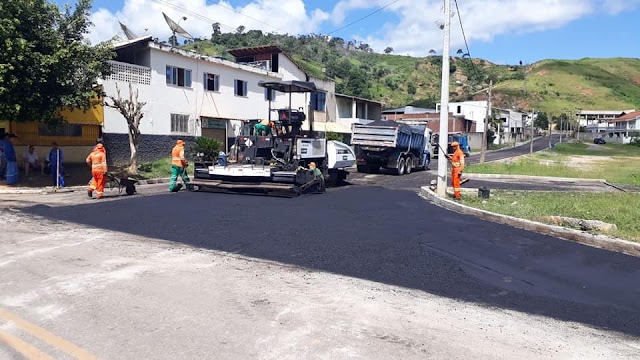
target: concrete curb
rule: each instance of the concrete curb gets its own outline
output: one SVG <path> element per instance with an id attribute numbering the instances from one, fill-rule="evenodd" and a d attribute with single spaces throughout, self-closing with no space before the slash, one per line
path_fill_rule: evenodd
<path id="1" fill-rule="evenodd" d="M 78 186 L 72 186 L 66 187 L 56 190 L 51 187 L 39 188 L 33 189 L 27 188 L 5 189 L 0 189 L 0 195 L 6 194 L 10 195 L 21 194 L 46 194 L 65 193 L 72 192 L 78 190 L 86 190 L 87 186 L 85 185 L 80 185 Z M 139 180 L 136 184 L 136 186 L 141 185 L 148 185 L 168 183 L 171 178 L 156 178 L 158 179 Z"/>
<path id="2" fill-rule="evenodd" d="M 636 243 L 603 235 L 596 235 L 572 229 L 550 225 L 505 215 L 498 214 L 464 205 L 451 200 L 440 197 L 428 187 L 421 187 L 420 195 L 427 200 L 443 208 L 463 214 L 475 216 L 483 220 L 503 224 L 522 229 L 567 240 L 594 247 L 610 251 L 618 252 L 632 256 L 640 257 L 640 243 Z"/>
<path id="3" fill-rule="evenodd" d="M 469 173 L 465 172 L 464 177 L 471 179 L 499 179 L 522 180 L 531 180 L 545 182 L 553 181 L 558 182 L 597 183 L 606 183 L 606 179 L 582 178 L 575 178 L 555 177 L 541 176 L 519 175 L 495 174 Z"/>

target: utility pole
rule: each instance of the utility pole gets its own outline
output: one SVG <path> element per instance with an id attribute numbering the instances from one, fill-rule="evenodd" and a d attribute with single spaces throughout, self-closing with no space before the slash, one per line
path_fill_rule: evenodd
<path id="1" fill-rule="evenodd" d="M 441 197 L 446 197 L 447 168 L 448 130 L 449 110 L 448 112 L 449 100 L 449 70 L 450 32 L 451 18 L 450 14 L 451 10 L 451 0 L 445 0 L 444 11 L 443 43 L 442 64 L 442 73 L 440 118 L 439 139 L 438 173 L 437 184 L 437 194 Z"/>
<path id="2" fill-rule="evenodd" d="M 488 123 L 492 115 L 492 88 L 493 82 L 491 78 L 490 81 L 488 91 L 487 112 L 483 124 L 483 133 L 482 137 L 480 157 L 479 161 L 481 164 L 485 162 L 485 157 L 487 145 L 487 135 L 486 137 Z"/>
<path id="3" fill-rule="evenodd" d="M 559 118 L 560 122 L 560 135 L 559 142 L 562 143 L 562 138 L 563 132 L 562 134 L 563 122 L 563 118 L 562 113 Z"/>
<path id="4" fill-rule="evenodd" d="M 549 148 L 553 147 L 552 146 L 552 118 L 553 116 L 549 113 L 547 118 L 548 120 L 549 139 Z"/>
<path id="5" fill-rule="evenodd" d="M 531 118 L 531 129 L 530 133 L 531 137 L 530 142 L 530 154 L 534 153 L 533 152 L 533 148 L 534 130 L 534 121 L 535 109 L 532 109 Z"/>

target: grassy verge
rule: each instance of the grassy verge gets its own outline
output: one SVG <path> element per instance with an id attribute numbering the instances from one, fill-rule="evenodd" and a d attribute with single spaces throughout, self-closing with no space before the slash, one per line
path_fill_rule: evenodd
<path id="1" fill-rule="evenodd" d="M 493 191 L 490 198 L 483 202 L 480 198 L 469 196 L 464 199 L 464 204 L 489 211 L 531 220 L 544 222 L 541 217 L 548 216 L 564 216 L 582 219 L 595 220 L 616 224 L 618 228 L 617 232 L 610 235 L 634 241 L 640 241 L 640 222 L 637 217 L 637 210 L 640 206 L 640 194 L 636 193 L 574 193 Z"/>
<path id="2" fill-rule="evenodd" d="M 171 172 L 171 158 L 165 158 L 152 162 L 143 164 L 139 166 L 139 172 L 138 174 L 141 179 L 145 179 L 166 178 L 170 176 Z"/>
<path id="3" fill-rule="evenodd" d="M 511 162 L 499 162 L 468 165 L 464 171 L 468 173 L 481 173 L 559 177 L 578 178 L 592 178 L 605 179 L 609 182 L 624 185 L 640 186 L 640 148 L 628 145 L 608 144 L 600 150 L 590 150 L 586 144 L 559 144 L 555 149 L 520 158 Z M 596 156 L 596 158 L 585 158 L 585 156 Z"/>

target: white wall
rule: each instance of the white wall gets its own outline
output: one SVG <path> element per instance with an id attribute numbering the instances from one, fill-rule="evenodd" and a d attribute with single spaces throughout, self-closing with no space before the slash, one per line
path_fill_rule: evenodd
<path id="1" fill-rule="evenodd" d="M 476 125 L 476 132 L 484 132 L 484 121 L 486 117 L 487 111 L 488 101 L 467 101 L 465 102 L 450 102 L 448 108 L 449 112 L 454 115 L 463 115 L 466 119 L 475 121 Z M 437 107 L 438 111 L 442 105 L 438 103 L 436 107 Z M 458 112 L 458 106 L 460 106 L 460 112 Z"/>
<path id="2" fill-rule="evenodd" d="M 151 85 L 133 84 L 134 90 L 139 90 L 139 100 L 146 102 L 140 128 L 142 134 L 163 135 L 171 135 L 171 125 L 170 114 L 184 114 L 190 116 L 189 131 L 186 135 L 197 136 L 201 134 L 199 116 L 232 119 L 268 118 L 268 101 L 265 100 L 264 89 L 257 85 L 259 80 L 306 80 L 306 75 L 284 56 L 280 54 L 280 74 L 220 60 L 211 61 L 153 48 L 149 50 L 151 69 Z M 180 87 L 166 84 L 165 72 L 168 65 L 192 70 L 192 88 Z M 105 112 L 105 121 L 103 131 L 109 133 L 127 133 L 127 124 L 123 117 L 113 109 L 107 108 Z M 109 95 L 115 94 L 116 82 L 120 88 L 122 97 L 129 95 L 127 82 L 110 79 L 103 82 L 105 92 Z M 210 73 L 219 75 L 220 84 L 218 92 L 206 91 L 203 86 L 203 73 Z M 292 94 L 292 108 L 302 107 L 307 111 L 308 98 L 307 94 Z M 247 81 L 247 97 L 239 97 L 234 94 L 234 79 Z M 276 100 L 272 104 L 272 108 L 286 108 L 289 103 L 288 94 L 276 93 Z M 239 122 L 230 122 L 228 128 L 228 136 L 233 136 L 231 131 L 238 129 Z"/>

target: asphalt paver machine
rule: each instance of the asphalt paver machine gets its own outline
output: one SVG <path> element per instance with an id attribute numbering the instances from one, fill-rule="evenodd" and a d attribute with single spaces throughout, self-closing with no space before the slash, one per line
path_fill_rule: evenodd
<path id="1" fill-rule="evenodd" d="M 269 130 L 271 134 L 258 134 L 256 125 L 261 120 L 246 120 L 227 157 L 207 166 L 196 164 L 192 183 L 196 191 L 227 192 L 257 194 L 292 197 L 307 193 L 323 193 L 328 185 L 345 181 L 347 174 L 346 168 L 355 164 L 355 154 L 349 146 L 337 141 L 328 141 L 322 133 L 316 133 L 313 128 L 313 116 L 308 120 L 302 108 L 292 109 L 292 93 L 311 93 L 317 91 L 315 84 L 311 82 L 293 81 L 261 81 L 257 84 L 261 87 L 289 94 L 289 107 L 285 109 L 273 109 L 278 114 L 276 119 L 271 119 L 271 101 L 269 101 Z M 309 121 L 309 130 L 303 130 L 304 121 Z M 318 171 L 311 169 L 310 163 L 315 163 Z"/>

